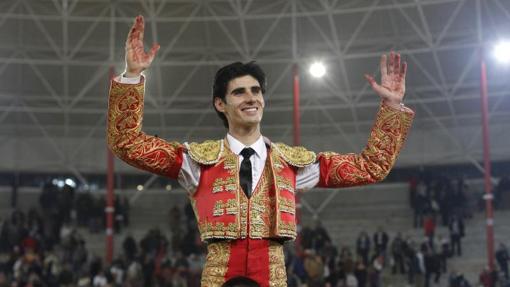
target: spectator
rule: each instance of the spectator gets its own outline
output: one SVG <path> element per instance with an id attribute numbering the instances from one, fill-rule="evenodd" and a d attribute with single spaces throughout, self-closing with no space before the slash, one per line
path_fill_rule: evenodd
<path id="1" fill-rule="evenodd" d="M 457 215 L 453 215 L 450 221 L 449 225 L 450 237 L 451 241 L 452 254 L 457 254 L 457 256 L 461 256 L 462 254 L 462 244 L 461 240 L 464 235 L 464 223 L 461 217 Z"/>
<path id="2" fill-rule="evenodd" d="M 370 245 L 370 239 L 368 235 L 365 231 L 361 231 L 356 241 L 356 251 L 358 256 L 362 258 L 363 262 L 364 265 L 367 266 L 369 261 Z"/>
<path id="3" fill-rule="evenodd" d="M 133 261 L 137 255 L 138 251 L 138 248 L 135 240 L 131 234 L 128 234 L 124 240 L 122 245 L 124 253 L 128 261 Z"/>
<path id="4" fill-rule="evenodd" d="M 471 286 L 467 280 L 465 278 L 463 274 L 456 271 L 455 271 L 450 274 L 449 283 L 449 287 L 471 287 Z"/>
<path id="5" fill-rule="evenodd" d="M 422 251 L 424 255 L 425 275 L 425 287 L 429 287 L 430 285 L 430 280 L 433 275 L 434 277 L 434 282 L 436 285 L 439 283 L 441 272 L 440 260 L 439 255 L 435 253 L 433 249 L 428 247 L 427 245 L 423 245 L 423 247 Z"/>
<path id="6" fill-rule="evenodd" d="M 381 226 L 379 226 L 377 231 L 373 236 L 373 240 L 375 251 L 375 256 L 384 255 L 385 257 L 386 253 L 388 242 L 388 236 L 387 234 Z"/>
<path id="7" fill-rule="evenodd" d="M 318 287 L 323 286 L 324 272 L 324 264 L 321 257 L 316 254 L 315 250 L 309 249 L 305 251 L 304 267 L 308 277 L 307 283 L 308 287 Z"/>
<path id="8" fill-rule="evenodd" d="M 358 260 L 356 263 L 356 266 L 354 271 L 354 275 L 356 278 L 358 283 L 358 287 L 366 287 L 367 282 L 368 274 L 366 266 L 363 262 Z"/>
<path id="9" fill-rule="evenodd" d="M 414 205 L 414 227 L 417 228 L 422 226 L 423 220 L 423 214 L 427 208 L 426 209 L 427 204 L 426 187 L 425 182 L 421 181 L 417 184 Z"/>
<path id="10" fill-rule="evenodd" d="M 488 267 L 485 267 L 482 271 L 479 276 L 479 283 L 484 287 L 495 287 L 497 282 L 497 271 L 492 271 L 492 273 Z"/>
<path id="11" fill-rule="evenodd" d="M 435 230 L 436 226 L 435 217 L 433 212 L 427 212 L 423 221 L 423 227 L 425 236 L 428 238 L 429 242 L 433 242 L 434 238 Z"/>
<path id="12" fill-rule="evenodd" d="M 400 274 L 405 274 L 404 261 L 404 256 L 405 258 L 404 251 L 404 241 L 401 236 L 402 235 L 399 231 L 391 243 L 391 248 L 392 256 L 393 260 L 392 273 L 395 274 L 397 273 L 397 269 L 399 270 Z"/>
<path id="13" fill-rule="evenodd" d="M 325 245 L 325 242 L 330 241 L 328 242 L 332 242 L 329 235 L 325 228 L 323 227 L 321 222 L 320 221 L 316 219 L 314 222 L 314 227 L 312 230 L 312 248 L 316 250 L 314 251 L 320 252 Z"/>
<path id="14" fill-rule="evenodd" d="M 495 255 L 497 261 L 501 271 L 502 271 L 506 280 L 509 280 L 509 272 L 508 263 L 510 259 L 509 253 L 507 247 L 502 243 L 500 243 Z"/>
<path id="15" fill-rule="evenodd" d="M 450 243 L 447 237 L 440 235 L 439 234 L 438 238 L 438 242 L 440 247 L 440 251 L 439 256 L 440 254 L 440 259 L 441 271 L 444 273 L 448 272 L 447 271 L 447 260 L 450 256 L 451 252 L 450 247 Z"/>

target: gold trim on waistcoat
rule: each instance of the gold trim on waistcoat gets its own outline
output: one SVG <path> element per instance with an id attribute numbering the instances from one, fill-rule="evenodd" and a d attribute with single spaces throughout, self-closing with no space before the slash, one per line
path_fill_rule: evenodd
<path id="1" fill-rule="evenodd" d="M 212 210 L 197 217 L 202 240 L 218 239 L 251 238 L 273 238 L 292 239 L 296 237 L 295 223 L 289 218 L 282 219 L 282 213 L 295 216 L 295 204 L 288 196 L 288 191 L 294 196 L 294 191 L 291 178 L 285 178 L 282 173 L 284 169 L 294 170 L 293 166 L 286 161 L 275 149 L 269 148 L 267 157 L 261 177 L 254 188 L 251 197 L 248 199 L 239 186 L 239 157 L 230 150 L 226 141 L 218 162 L 213 166 L 207 166 L 207 170 L 219 168 L 218 173 L 213 172 L 208 176 L 215 176 L 211 181 L 211 186 L 203 189 L 203 192 L 210 192 L 213 201 Z M 222 223 L 223 218 L 234 215 L 235 221 Z M 235 191 L 231 189 L 235 185 Z M 287 194 L 282 196 L 282 192 Z"/>

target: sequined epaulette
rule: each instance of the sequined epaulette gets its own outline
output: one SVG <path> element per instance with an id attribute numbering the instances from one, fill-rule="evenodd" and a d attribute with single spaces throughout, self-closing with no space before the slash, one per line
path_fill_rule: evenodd
<path id="1" fill-rule="evenodd" d="M 214 164 L 218 162 L 220 158 L 223 151 L 223 140 L 208 140 L 199 144 L 194 142 L 185 144 L 189 155 L 192 159 L 201 164 L 208 165 Z"/>
<path id="2" fill-rule="evenodd" d="M 304 167 L 313 163 L 316 161 L 316 154 L 313 152 L 308 150 L 301 146 L 293 147 L 287 145 L 282 143 L 272 143 L 273 149 L 278 152 L 285 161 L 289 164 L 296 167 Z"/>

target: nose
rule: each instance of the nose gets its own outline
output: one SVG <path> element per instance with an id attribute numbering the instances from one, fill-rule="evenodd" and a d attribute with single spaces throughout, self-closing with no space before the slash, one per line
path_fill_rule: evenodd
<path id="1" fill-rule="evenodd" d="M 246 94 L 247 101 L 251 102 L 255 102 L 256 95 L 252 92 L 250 91 L 249 90 Z"/>

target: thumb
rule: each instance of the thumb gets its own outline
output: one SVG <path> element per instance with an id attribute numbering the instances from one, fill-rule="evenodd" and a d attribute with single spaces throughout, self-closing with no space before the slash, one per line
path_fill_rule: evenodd
<path id="1" fill-rule="evenodd" d="M 376 85 L 377 87 L 378 85 L 373 76 L 368 74 L 364 74 L 364 76 L 367 81 L 371 86 L 374 89 L 376 89 Z"/>
<path id="2" fill-rule="evenodd" d="M 377 83 L 374 78 L 374 77 L 368 74 L 365 74 L 364 76 L 367 81 L 375 92 L 380 96 L 384 94 L 384 88 Z"/>
<path id="3" fill-rule="evenodd" d="M 157 52 L 160 48 L 160 45 L 158 43 L 154 43 L 152 46 L 152 47 L 149 52 L 149 56 L 152 60 L 154 58 Z"/>

